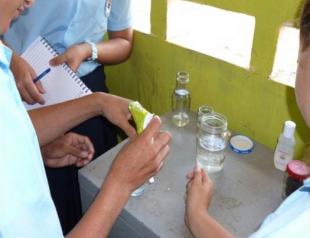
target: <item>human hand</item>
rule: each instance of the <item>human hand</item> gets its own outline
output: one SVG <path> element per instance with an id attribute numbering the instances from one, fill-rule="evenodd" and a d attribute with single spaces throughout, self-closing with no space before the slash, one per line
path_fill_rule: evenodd
<path id="1" fill-rule="evenodd" d="M 92 143 L 88 137 L 84 136 L 74 133 L 70 132 L 58 138 L 54 141 L 42 147 L 41 150 L 42 156 L 46 166 L 54 168 L 63 167 L 71 165 L 75 165 L 79 167 L 83 166 L 90 162 L 94 154 L 94 148 Z"/>
<path id="2" fill-rule="evenodd" d="M 185 222 L 190 228 L 196 217 L 201 213 L 206 213 L 210 203 L 212 197 L 213 191 L 213 182 L 204 171 L 203 169 L 199 168 L 195 168 L 187 174 L 188 182 L 186 186 L 186 205 Z"/>
<path id="3" fill-rule="evenodd" d="M 50 61 L 50 66 L 55 66 L 60 65 L 64 63 L 68 64 L 71 69 L 75 72 L 76 72 L 82 62 L 88 58 L 91 53 L 91 51 L 90 47 L 86 44 L 77 44 L 68 48 L 64 53 L 57 56 Z"/>
<path id="4" fill-rule="evenodd" d="M 138 136 L 132 139 L 118 154 L 113 163 L 108 176 L 109 177 L 123 189 L 129 194 L 157 173 L 163 165 L 164 160 L 170 149 L 168 144 L 172 136 L 167 132 L 159 132 L 161 122 L 159 117 L 155 116 L 151 121 L 147 128 Z"/>
<path id="5" fill-rule="evenodd" d="M 23 100 L 29 104 L 33 104 L 37 102 L 41 104 L 45 103 L 44 99 L 42 95 L 45 91 L 40 81 L 36 83 L 33 82 L 33 79 L 37 76 L 35 72 L 31 66 L 21 57 L 16 54 L 13 54 L 11 66 L 11 69 L 15 79 L 17 87 L 21 96 Z"/>
<path id="6" fill-rule="evenodd" d="M 104 116 L 111 122 L 122 129 L 127 135 L 131 138 L 136 136 L 136 131 L 133 126 L 129 123 L 129 119 L 131 118 L 131 114 L 128 108 L 128 107 L 130 100 L 117 96 L 111 94 L 101 93 L 97 93 L 98 102 L 101 107 L 102 115 Z"/>

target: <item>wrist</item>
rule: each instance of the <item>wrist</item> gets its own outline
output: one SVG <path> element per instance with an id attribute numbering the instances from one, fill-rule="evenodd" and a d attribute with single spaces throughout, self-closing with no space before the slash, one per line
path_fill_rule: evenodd
<path id="1" fill-rule="evenodd" d="M 207 210 L 200 210 L 194 213 L 191 213 L 188 217 L 188 225 L 191 231 L 194 235 L 198 237 L 199 231 L 201 230 L 201 226 L 203 226 L 207 225 L 207 222 L 209 218 L 209 214 L 208 214 Z"/>
<path id="2" fill-rule="evenodd" d="M 89 59 L 90 58 L 92 54 L 92 50 L 91 46 L 87 43 L 84 42 L 84 43 L 78 45 L 80 46 L 83 58 L 84 61 Z"/>
<path id="3" fill-rule="evenodd" d="M 88 45 L 88 57 L 85 59 L 91 61 L 96 61 L 98 58 L 98 50 L 96 45 L 97 44 L 91 41 L 86 40 L 85 42 L 84 40 L 84 44 L 87 45 Z"/>
<path id="4" fill-rule="evenodd" d="M 107 99 L 108 95 L 106 93 L 102 92 L 95 92 L 91 94 L 93 95 L 96 107 L 96 110 L 97 114 L 104 115 L 107 107 L 108 106 L 107 103 L 108 100 Z"/>
<path id="5" fill-rule="evenodd" d="M 14 51 L 12 54 L 10 67 L 12 71 L 16 68 L 20 67 L 18 65 L 20 58 L 19 54 L 18 56 Z"/>
<path id="6" fill-rule="evenodd" d="M 116 195 L 112 197 L 118 197 L 119 199 L 127 201 L 129 198 L 131 194 L 132 190 L 127 184 L 119 179 L 119 176 L 115 175 L 114 171 L 111 169 L 105 180 L 105 181 L 101 189 L 104 193 L 104 190 L 108 190 L 110 194 L 110 191 Z"/>
<path id="7" fill-rule="evenodd" d="M 197 223 L 207 215 L 208 215 L 208 213 L 206 209 L 195 207 L 197 208 L 193 208 L 187 207 L 187 213 L 188 221 L 190 228 L 191 229 L 197 225 Z"/>

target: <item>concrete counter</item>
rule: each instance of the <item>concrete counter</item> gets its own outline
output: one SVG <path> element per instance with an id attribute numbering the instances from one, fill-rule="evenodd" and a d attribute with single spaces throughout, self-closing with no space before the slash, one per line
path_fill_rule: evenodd
<path id="1" fill-rule="evenodd" d="M 139 197 L 131 197 L 113 228 L 110 237 L 116 238 L 147 237 L 186 238 L 192 236 L 184 223 L 184 212 L 185 206 L 184 199 L 186 180 L 185 175 L 195 165 L 196 143 L 195 137 L 196 123 L 193 116 L 190 124 L 183 128 L 177 128 L 171 122 L 169 113 L 162 117 L 163 124 L 161 129 L 170 131 L 172 135 L 171 150 L 162 169 L 155 178 L 155 183 L 147 185 L 143 195 Z M 282 178 L 284 174 L 273 167 L 273 152 L 256 142 L 253 152 L 247 155 L 239 155 L 227 148 L 223 171 L 215 176 L 211 176 L 215 183 L 215 191 L 209 211 L 225 227 L 238 237 L 246 237 L 257 229 L 264 217 L 275 209 L 281 202 Z M 92 202 L 100 187 L 116 154 L 126 142 L 126 140 L 119 144 L 79 171 L 79 176 L 83 210 L 85 211 Z"/>

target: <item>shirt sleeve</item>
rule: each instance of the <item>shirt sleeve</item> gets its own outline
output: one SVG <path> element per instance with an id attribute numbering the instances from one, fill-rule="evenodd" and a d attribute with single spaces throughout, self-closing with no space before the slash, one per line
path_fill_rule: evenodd
<path id="1" fill-rule="evenodd" d="M 113 31 L 118 31 L 126 29 L 132 26 L 132 7 L 131 0 L 116 0 L 112 1 L 112 6 L 110 15 L 108 21 L 108 30 Z"/>

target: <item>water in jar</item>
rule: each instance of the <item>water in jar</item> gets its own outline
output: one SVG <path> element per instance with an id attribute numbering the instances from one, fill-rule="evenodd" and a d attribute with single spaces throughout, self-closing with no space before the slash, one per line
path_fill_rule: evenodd
<path id="1" fill-rule="evenodd" d="M 197 137 L 197 162 L 200 167 L 204 169 L 207 173 L 217 172 L 223 169 L 223 165 L 225 158 L 225 152 L 224 152 L 226 145 L 226 140 L 223 138 L 216 135 L 203 135 Z"/>

